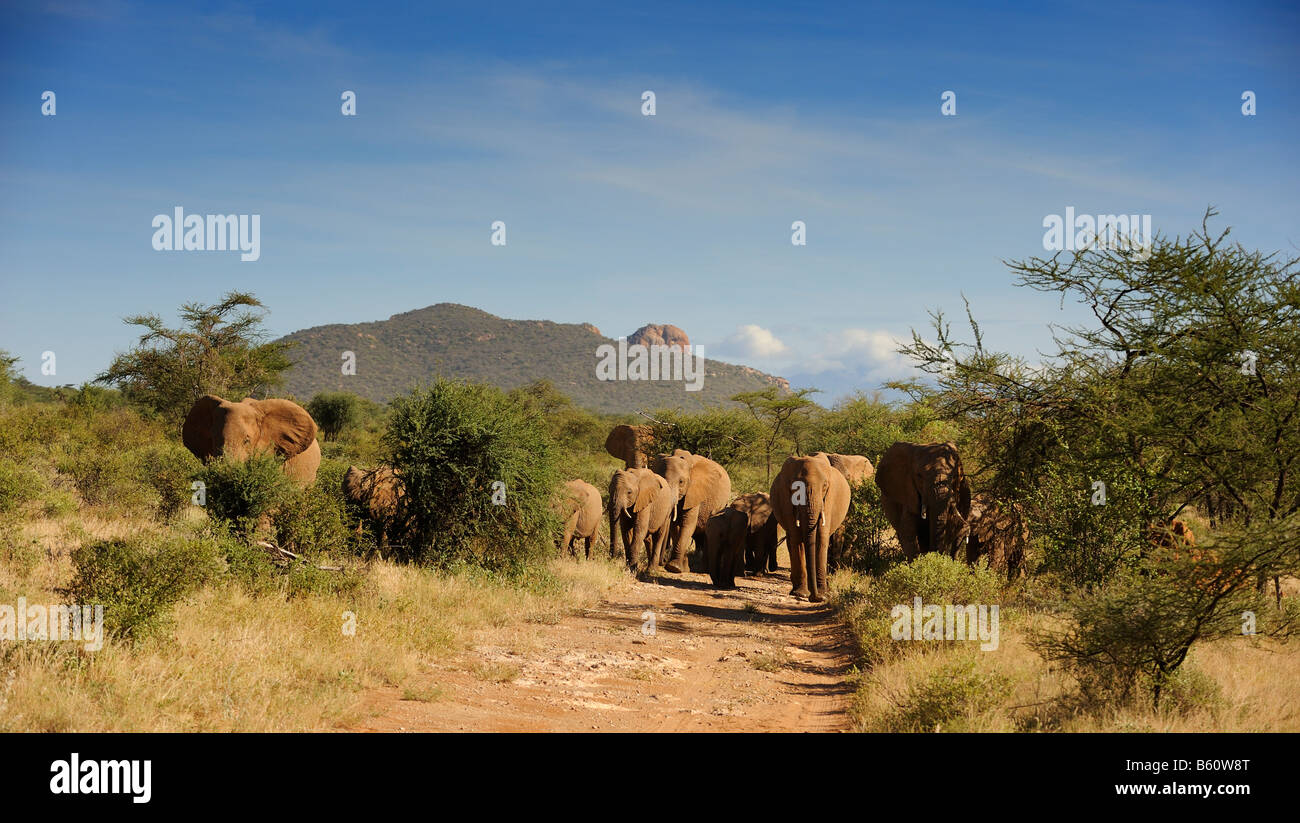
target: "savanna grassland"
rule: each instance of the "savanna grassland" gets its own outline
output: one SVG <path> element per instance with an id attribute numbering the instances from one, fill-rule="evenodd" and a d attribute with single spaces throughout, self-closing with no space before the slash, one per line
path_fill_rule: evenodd
<path id="1" fill-rule="evenodd" d="M 644 602 L 665 607 L 665 634 L 694 654 L 693 684 L 735 683 L 760 691 L 784 673 L 848 681 L 842 708 L 861 731 L 1300 731 L 1300 597 L 1300 288 L 1293 263 L 1236 246 L 1208 229 L 1157 243 L 1142 260 L 1102 249 L 1009 264 L 1021 287 L 1058 293 L 1087 305 L 1098 322 L 1059 331 L 1059 351 L 1034 364 L 987 347 L 972 310 L 965 340 L 936 312 L 934 329 L 904 347 L 922 376 L 891 385 L 891 399 L 864 393 L 819 406 L 810 390 L 756 389 L 704 410 L 667 407 L 619 417 L 587 411 L 545 380 L 510 390 L 440 378 L 382 405 L 339 390 L 299 398 L 317 423 L 323 460 L 310 487 L 290 484 L 274 457 L 200 462 L 180 443 L 180 423 L 198 396 L 276 396 L 292 363 L 287 341 L 266 342 L 259 325 L 266 308 L 251 295 L 231 293 L 220 304 L 184 306 L 185 326 L 169 330 L 152 314 L 131 320 L 144 328 L 138 347 L 116 358 L 94 385 L 45 390 L 18 378 L 7 355 L 0 393 L 0 602 L 103 604 L 107 636 L 97 652 L 73 642 L 0 642 L 0 730 L 323 730 L 365 727 L 378 691 L 435 708 L 443 701 L 523 699 L 524 669 L 574 665 L 567 647 L 599 635 L 606 656 L 631 650 Z M 580 477 L 603 491 L 620 462 L 603 450 L 614 423 L 650 424 L 655 452 L 685 449 L 726 467 L 734 494 L 766 490 L 787 455 L 822 451 L 878 458 L 896 441 L 955 444 L 970 486 L 1024 524 L 1023 559 L 1013 566 L 928 552 L 903 557 L 874 482 L 855 489 L 828 606 L 800 605 L 784 594 L 784 576 L 748 578 L 736 591 L 710 588 L 697 550 L 690 574 L 639 581 L 606 555 L 607 531 L 590 562 L 558 556 L 553 502 L 558 483 Z M 945 639 L 896 639 L 896 606 L 923 603 L 998 608 L 997 645 Z M 398 470 L 409 494 L 386 543 L 340 487 L 349 464 Z M 563 626 L 565 655 L 510 664 L 480 650 L 507 636 L 541 646 Z M 629 681 L 654 697 L 673 674 L 665 660 L 646 658 Z M 799 625 L 846 636 L 817 651 L 825 665 L 810 673 Z M 691 632 L 727 638 L 720 654 L 692 642 Z M 706 728 L 745 728 L 724 706 Z M 507 494 L 498 504 L 487 489 L 499 479 Z M 776 712 L 762 728 L 801 714 Z M 744 694 L 717 699 L 744 706 Z"/>

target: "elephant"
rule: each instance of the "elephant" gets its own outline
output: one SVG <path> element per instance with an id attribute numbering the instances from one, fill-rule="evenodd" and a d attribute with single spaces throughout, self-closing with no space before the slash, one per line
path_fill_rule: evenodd
<path id="1" fill-rule="evenodd" d="M 874 478 L 880 490 L 884 513 L 893 526 L 905 558 L 911 561 L 923 551 L 942 551 L 954 557 L 968 536 L 971 493 L 956 446 L 951 442 L 924 445 L 895 441 L 880 459 Z"/>
<path id="2" fill-rule="evenodd" d="M 714 586 L 718 588 L 735 588 L 734 580 L 743 562 L 746 572 L 777 571 L 777 525 L 768 493 L 752 493 L 739 496 L 720 512 L 710 518 L 706 527 L 706 552 L 708 559 L 708 570 Z"/>
<path id="3" fill-rule="evenodd" d="M 706 527 L 711 516 L 722 510 L 731 501 L 731 483 L 729 475 L 723 467 L 710 459 L 678 448 L 670 455 L 658 454 L 652 462 L 652 469 L 667 481 L 677 494 L 676 513 L 672 527 L 671 541 L 673 556 L 663 567 L 670 573 L 679 573 L 689 570 L 688 557 L 695 540 L 701 538 L 707 543 Z"/>
<path id="4" fill-rule="evenodd" d="M 816 454 L 824 454 L 833 467 L 843 474 L 850 487 L 851 495 L 853 490 L 874 477 L 875 470 L 869 459 L 861 455 L 850 455 L 820 452 Z M 843 527 L 832 535 L 828 553 L 828 569 L 833 570 L 839 566 L 844 544 L 844 531 Z"/>
<path id="5" fill-rule="evenodd" d="M 363 508 L 375 529 L 379 545 L 386 546 L 388 536 L 397 526 L 405 491 L 400 478 L 395 470 L 390 467 L 381 465 L 369 471 L 350 465 L 342 480 L 342 490 L 345 498 Z M 362 525 L 358 521 L 358 532 Z"/>
<path id="6" fill-rule="evenodd" d="M 260 400 L 247 398 L 239 402 L 231 402 L 210 394 L 199 398 L 188 413 L 182 428 L 182 442 L 199 459 L 206 462 L 223 455 L 241 461 L 258 452 L 275 453 L 286 459 L 282 468 L 288 477 L 303 488 L 313 485 L 321 459 L 321 451 L 316 439 L 317 425 L 304 408 L 296 403 L 283 399 Z"/>
<path id="7" fill-rule="evenodd" d="M 620 424 L 613 428 L 607 438 L 605 448 L 609 454 L 624 461 L 626 468 L 646 468 L 648 462 L 649 450 L 654 440 L 653 428 L 648 425 L 632 425 Z"/>
<path id="8" fill-rule="evenodd" d="M 577 555 L 575 540 L 582 539 L 585 544 L 585 557 L 590 560 L 593 543 L 597 540 L 604 507 L 600 493 L 594 486 L 580 479 L 566 481 L 556 500 L 556 508 L 564 522 L 564 530 L 560 546 L 560 552 Z"/>
<path id="9" fill-rule="evenodd" d="M 770 498 L 778 524 L 785 531 L 791 562 L 791 595 L 817 603 L 825 600 L 828 572 L 828 549 L 831 535 L 841 528 L 849 510 L 851 490 L 843 474 L 834 468 L 824 454 L 787 458 L 771 487 Z"/>
<path id="10" fill-rule="evenodd" d="M 989 493 L 981 492 L 972 495 L 969 517 L 969 537 L 966 548 L 966 561 L 973 565 L 982 557 L 987 557 L 990 568 L 1004 572 L 1010 581 L 1020 574 L 1029 537 L 1028 529 L 1016 504 L 997 500 Z"/>
<path id="11" fill-rule="evenodd" d="M 663 555 L 674 513 L 675 492 L 662 477 L 643 467 L 615 471 L 610 479 L 608 510 L 610 526 L 610 546 L 611 556 L 616 551 L 615 535 L 620 535 L 628 567 L 636 572 L 657 567 Z"/>

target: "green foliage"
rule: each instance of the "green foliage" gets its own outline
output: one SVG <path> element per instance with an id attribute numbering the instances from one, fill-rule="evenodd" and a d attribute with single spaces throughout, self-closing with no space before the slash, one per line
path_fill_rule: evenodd
<path id="1" fill-rule="evenodd" d="M 313 485 L 304 490 L 293 488 L 287 493 L 285 502 L 273 516 L 276 544 L 297 553 L 312 556 L 323 553 L 338 553 L 358 550 L 355 538 L 347 526 L 349 518 L 341 487 L 348 466 L 338 461 L 328 460 L 322 462 Z"/>
<path id="2" fill-rule="evenodd" d="M 766 482 L 770 483 L 773 472 L 773 457 L 780 452 L 802 451 L 799 440 L 789 436 L 794 432 L 799 431 L 817 405 L 807 396 L 819 390 L 807 388 L 792 392 L 784 392 L 774 385 L 761 390 L 736 394 L 731 399 L 745 406 L 752 419 L 758 423 L 762 429 L 761 446 L 766 472 Z"/>
<path id="3" fill-rule="evenodd" d="M 856 571 L 875 575 L 883 572 L 889 563 L 899 557 L 896 547 L 890 545 L 893 534 L 892 526 L 884 514 L 881 502 L 879 488 L 872 480 L 859 485 L 853 489 L 849 511 L 845 521 L 843 546 L 840 556 L 840 564 Z"/>
<path id="4" fill-rule="evenodd" d="M 260 520 L 295 498 L 296 491 L 284 473 L 281 461 L 270 455 L 255 455 L 243 461 L 220 458 L 209 463 L 200 470 L 196 477 L 205 485 L 206 506 L 210 517 L 215 520 L 228 523 L 241 535 L 250 536 L 256 533 Z"/>
<path id="5" fill-rule="evenodd" d="M 961 445 L 964 438 L 953 424 L 939 419 L 934 411 L 924 403 L 900 404 L 883 402 L 878 393 L 869 397 L 861 393 L 837 402 L 833 408 L 814 414 L 808 435 L 809 451 L 864 455 L 874 463 L 896 441 L 923 443 L 954 441 Z"/>
<path id="6" fill-rule="evenodd" d="M 413 560 L 441 564 L 468 559 L 491 568 L 521 569 L 534 558 L 550 550 L 555 526 L 550 504 L 552 492 L 559 479 L 555 449 L 540 416 L 513 402 L 503 392 L 487 386 L 443 380 L 393 401 L 390 426 L 385 441 L 391 453 L 391 464 L 401 475 L 406 488 L 405 501 L 413 531 L 406 549 Z M 496 482 L 504 483 L 505 505 L 493 505 Z"/>
<path id="7" fill-rule="evenodd" d="M 1001 581 L 996 573 L 983 566 L 971 566 L 938 553 L 924 553 L 912 561 L 894 565 L 878 578 L 852 577 L 846 588 L 832 587 L 832 603 L 846 618 L 857 636 L 864 660 L 872 665 L 899 655 L 906 648 L 927 648 L 948 641 L 924 640 L 894 641 L 890 630 L 895 622 L 890 611 L 897 605 L 912 606 L 916 597 L 920 597 L 925 605 L 996 605 L 1001 597 Z"/>
<path id="8" fill-rule="evenodd" d="M 291 344 L 281 341 L 265 342 L 261 302 L 248 293 L 230 292 L 217 304 L 187 303 L 181 307 L 182 328 L 168 328 L 156 314 L 126 317 L 126 323 L 144 328 L 136 349 L 116 357 L 108 369 L 96 377 L 96 382 L 116 385 L 128 399 L 150 409 L 172 423 L 181 421 L 198 398 L 209 393 L 235 399 L 264 391 L 283 382 L 280 374 L 291 366 L 286 353 Z"/>
<path id="9" fill-rule="evenodd" d="M 203 466 L 187 449 L 177 443 L 161 443 L 134 453 L 139 473 L 157 495 L 157 513 L 165 519 L 171 519 L 187 506 L 192 504 L 193 495 L 192 482 Z"/>
<path id="10" fill-rule="evenodd" d="M 60 472 L 71 477 L 81 499 L 91 506 L 111 506 L 119 508 L 143 507 L 152 501 L 151 489 L 145 482 L 133 451 L 93 450 L 87 449 L 61 458 L 56 465 Z"/>
<path id="11" fill-rule="evenodd" d="M 44 484 L 39 474 L 24 465 L 6 457 L 0 457 L 0 515 L 8 515 L 16 512 L 27 502 L 39 496 L 43 490 Z"/>
<path id="12" fill-rule="evenodd" d="M 880 719 L 878 732 L 909 732 L 966 731 L 968 721 L 983 713 L 994 709 L 1009 696 L 1012 683 L 1005 675 L 978 671 L 976 658 L 968 656 L 944 665 L 898 699 L 893 710 Z"/>
<path id="13" fill-rule="evenodd" d="M 335 441 L 345 429 L 355 426 L 361 418 L 360 404 L 358 396 L 350 392 L 321 392 L 316 394 L 306 406 L 306 409 L 320 428 L 327 442 Z"/>
<path id="14" fill-rule="evenodd" d="M 1066 602 L 1067 625 L 1037 633 L 1032 642 L 1047 659 L 1058 662 L 1075 675 L 1085 705 L 1124 705 L 1144 697 L 1159 709 L 1162 694 L 1197 642 L 1240 635 L 1249 624 L 1243 617 L 1252 614 L 1257 635 L 1289 636 L 1296 628 L 1300 612 L 1292 602 L 1281 610 L 1271 609 L 1264 593 L 1256 590 L 1256 581 L 1268 576 L 1296 573 L 1300 566 L 1300 516 L 1285 522 L 1259 524 L 1192 550 L 1186 547 L 1150 551 L 1137 572 L 1116 575 L 1095 590 L 1077 592 Z"/>
<path id="15" fill-rule="evenodd" d="M 75 573 L 68 590 L 71 604 L 104 606 L 104 627 L 112 637 L 136 639 L 166 627 L 171 607 L 189 592 L 205 583 L 219 573 L 216 546 L 210 541 L 198 538 L 169 537 L 158 541 L 130 538 L 86 542 L 71 552 Z"/>
<path id="16" fill-rule="evenodd" d="M 680 409 L 661 409 L 652 413 L 656 452 L 670 453 L 676 449 L 683 449 L 709 458 L 728 468 L 762 459 L 765 430 L 762 424 L 746 411 L 733 408 L 714 408 L 688 413 Z"/>
<path id="17" fill-rule="evenodd" d="M 1148 493 L 1122 464 L 1108 467 L 1094 461 L 1092 470 L 1072 462 L 1060 461 L 1044 467 L 1037 484 L 1027 497 L 1028 526 L 1041 548 L 1044 571 L 1054 572 L 1070 586 L 1092 586 L 1106 580 L 1118 571 L 1133 565 L 1147 545 L 1147 526 L 1158 514 L 1152 510 Z M 1105 505 L 1094 505 L 1094 498 L 1101 490 L 1094 491 L 1094 482 L 1104 483 Z"/>

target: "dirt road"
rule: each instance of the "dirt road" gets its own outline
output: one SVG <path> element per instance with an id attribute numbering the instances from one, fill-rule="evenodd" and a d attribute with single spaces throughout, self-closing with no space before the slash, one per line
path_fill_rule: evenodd
<path id="1" fill-rule="evenodd" d="M 367 694 L 365 708 L 371 716 L 354 730 L 363 731 L 847 731 L 850 689 L 843 681 L 853 659 L 847 631 L 828 609 L 791 599 L 787 572 L 739 580 L 736 591 L 712 590 L 705 575 L 689 574 L 621 585 L 596 607 L 553 624 L 503 630 L 465 654 L 430 671 L 427 688 L 386 689 Z"/>

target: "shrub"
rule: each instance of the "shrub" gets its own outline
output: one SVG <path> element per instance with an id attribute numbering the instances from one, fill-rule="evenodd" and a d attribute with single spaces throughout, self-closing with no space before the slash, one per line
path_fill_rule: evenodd
<path id="1" fill-rule="evenodd" d="M 192 502 L 193 491 L 190 483 L 203 466 L 187 449 L 178 444 L 167 443 L 150 447 L 138 453 L 137 460 L 145 480 L 157 495 L 157 511 L 162 518 L 170 519 Z"/>
<path id="2" fill-rule="evenodd" d="M 886 569 L 888 563 L 899 556 L 892 539 L 893 529 L 882 509 L 879 487 L 870 480 L 854 488 L 849 511 L 844 526 L 844 540 L 840 558 L 841 565 L 863 573 L 880 574 Z"/>
<path id="3" fill-rule="evenodd" d="M 1153 549 L 1137 572 L 1125 572 L 1090 591 L 1078 591 L 1066 603 L 1064 626 L 1034 634 L 1030 641 L 1046 659 L 1060 664 L 1076 678 L 1079 698 L 1085 706 L 1127 705 L 1146 698 L 1155 710 L 1197 641 L 1241 635 L 1248 626 L 1258 635 L 1289 636 L 1300 626 L 1300 611 L 1293 605 L 1273 610 L 1262 592 L 1256 590 L 1256 581 L 1275 574 L 1293 574 L 1300 563 L 1300 515 L 1277 524 L 1262 523 L 1236 534 L 1226 534 L 1200 546 L 1197 553 Z"/>
<path id="4" fill-rule="evenodd" d="M 147 505 L 153 498 L 152 491 L 135 460 L 133 453 L 112 448 L 91 448 L 79 449 L 73 456 L 66 456 L 58 461 L 57 467 L 60 472 L 70 476 L 78 494 L 85 503 L 94 506 L 112 506 L 116 508 L 131 508 Z"/>
<path id="5" fill-rule="evenodd" d="M 1029 528 L 1042 549 L 1044 571 L 1056 572 L 1066 584 L 1074 586 L 1092 586 L 1103 582 L 1123 568 L 1131 568 L 1145 548 L 1146 526 L 1155 515 L 1147 507 L 1148 495 L 1132 475 L 1121 470 L 1085 469 L 1070 464 L 1054 463 L 1046 468 L 1030 496 L 1026 510 Z M 1105 482 L 1105 505 L 1093 505 L 1095 481 Z"/>
<path id="6" fill-rule="evenodd" d="M 356 425 L 360 417 L 358 396 L 349 392 L 321 392 L 316 394 L 306 406 L 306 409 L 321 429 L 325 440 L 332 442 L 346 429 Z"/>
<path id="7" fill-rule="evenodd" d="M 385 437 L 394 468 L 401 473 L 407 491 L 403 499 L 408 510 L 398 517 L 413 524 L 406 551 L 413 560 L 440 564 L 464 559 L 492 568 L 517 570 L 552 548 L 553 520 L 549 499 L 558 478 L 556 451 L 540 417 L 491 386 L 440 380 L 431 386 L 393 400 L 390 425 Z M 504 491 L 504 502 L 495 492 Z"/>
<path id="8" fill-rule="evenodd" d="M 213 578 L 219 570 L 216 548 L 210 540 L 169 537 L 151 547 L 140 538 L 103 540 L 84 543 L 72 552 L 75 574 L 68 591 L 72 603 L 83 605 L 103 605 L 105 629 L 111 636 L 136 639 L 159 630 L 166 625 L 171 607 L 187 593 Z"/>
<path id="9" fill-rule="evenodd" d="M 340 552 L 355 549 L 355 541 L 347 525 L 349 519 L 341 487 L 343 474 L 347 471 L 347 465 L 330 459 L 322 462 L 313 485 L 305 490 L 292 489 L 284 503 L 272 516 L 278 544 L 295 552 L 311 554 Z"/>
<path id="10" fill-rule="evenodd" d="M 40 476 L 34 471 L 8 458 L 0 457 L 0 515 L 14 513 L 26 502 L 39 496 L 44 485 Z"/>
<path id="11" fill-rule="evenodd" d="M 967 721 L 994 708 L 1010 694 L 1011 680 L 1002 674 L 978 672 L 975 658 L 965 658 L 945 665 L 912 688 L 896 702 L 893 710 L 879 720 L 879 730 L 887 732 L 916 732 L 963 731 Z"/>
<path id="12" fill-rule="evenodd" d="M 206 507 L 210 516 L 216 520 L 229 523 L 241 535 L 248 536 L 256 531 L 261 520 L 293 497 L 295 490 L 283 471 L 281 462 L 271 455 L 256 455 L 243 461 L 220 458 L 206 465 L 196 476 L 205 484 Z"/>
<path id="13" fill-rule="evenodd" d="M 916 597 L 920 597 L 925 605 L 995 605 L 1000 598 L 1001 582 L 998 575 L 984 566 L 971 566 L 938 553 L 924 553 L 915 560 L 895 565 L 876 579 L 845 575 L 838 577 L 833 585 L 832 600 L 834 606 L 843 613 L 855 632 L 865 661 L 872 665 L 895 657 L 906 648 L 925 648 L 948 643 L 938 640 L 894 641 L 891 631 L 896 619 L 890 615 L 894 605 L 912 606 Z M 849 579 L 847 587 L 839 581 Z"/>

